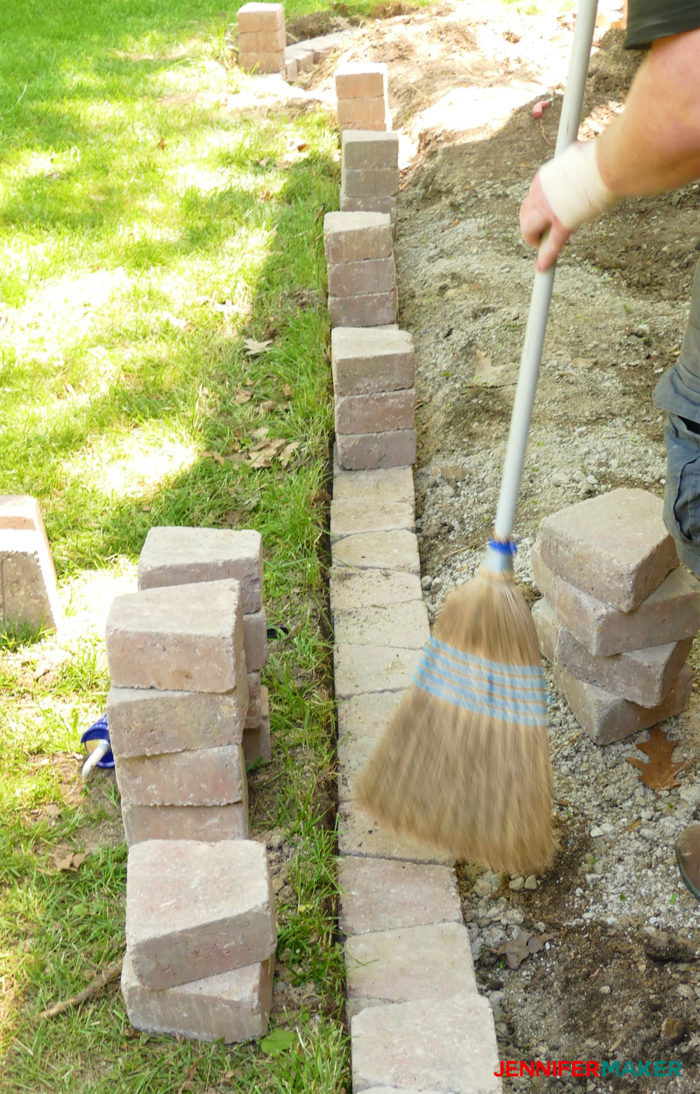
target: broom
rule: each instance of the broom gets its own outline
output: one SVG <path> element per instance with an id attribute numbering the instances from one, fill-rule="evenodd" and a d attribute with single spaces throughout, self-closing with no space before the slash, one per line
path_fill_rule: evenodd
<path id="1" fill-rule="evenodd" d="M 545 688 L 535 627 L 527 604 L 513 583 L 513 524 L 554 278 L 554 268 L 535 274 L 492 540 L 476 577 L 451 592 L 442 608 L 432 636 L 423 651 L 411 686 L 354 786 L 355 799 L 388 827 L 436 845 L 459 860 L 478 862 L 497 872 L 525 875 L 542 872 L 550 865 L 555 851 L 552 830 L 552 779 L 547 738 Z M 577 136 L 596 14 L 596 0 L 580 0 L 555 153 L 561 152 Z"/>

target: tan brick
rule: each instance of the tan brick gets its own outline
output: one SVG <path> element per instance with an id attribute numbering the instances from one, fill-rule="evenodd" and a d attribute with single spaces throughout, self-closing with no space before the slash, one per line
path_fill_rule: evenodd
<path id="1" fill-rule="evenodd" d="M 340 128 L 352 127 L 356 129 L 372 129 L 391 130 L 391 116 L 389 112 L 387 99 L 383 97 L 370 98 L 339 99 L 337 105 L 337 112 L 338 124 Z"/>
<path id="2" fill-rule="evenodd" d="M 345 194 L 349 197 L 395 196 L 398 192 L 399 184 L 398 168 L 372 168 L 366 167 L 361 169 L 345 169 L 342 174 L 342 188 Z"/>
<path id="3" fill-rule="evenodd" d="M 395 322 L 397 313 L 397 295 L 395 291 L 349 296 L 328 296 L 328 309 L 332 326 L 381 326 Z"/>
<path id="4" fill-rule="evenodd" d="M 239 32 L 238 45 L 240 54 L 260 54 L 273 53 L 277 54 L 285 49 L 286 43 L 286 33 L 283 25 L 253 32 Z"/>
<path id="5" fill-rule="evenodd" d="M 260 724 L 263 710 L 262 703 L 262 689 L 260 671 L 248 673 L 248 682 L 249 704 L 244 726 L 244 730 L 250 728 L 254 728 Z"/>
<path id="6" fill-rule="evenodd" d="M 20 627 L 56 629 L 62 620 L 62 612 L 58 596 L 55 568 L 43 526 L 33 529 L 7 527 L 0 529 L 0 623 Z"/>
<path id="7" fill-rule="evenodd" d="M 245 71 L 263 74 L 272 74 L 283 73 L 285 69 L 285 55 L 283 49 L 275 51 L 238 52 L 238 66 Z"/>
<path id="8" fill-rule="evenodd" d="M 327 265 L 343 262 L 351 262 L 382 258 L 393 255 L 393 240 L 390 217 L 386 214 L 371 212 L 330 212 L 324 216 L 324 246 Z"/>
<path id="9" fill-rule="evenodd" d="M 375 1086 L 398 1091 L 447 1091 L 454 1094 L 499 1094 L 502 1085 L 496 1075 L 500 1067 L 492 1013 L 488 1001 L 473 991 L 440 1000 L 431 999 L 399 1004 L 390 1004 L 365 1010 L 353 1017 L 351 1025 L 352 1051 L 352 1091 L 368 1091 Z"/>
<path id="10" fill-rule="evenodd" d="M 403 648 L 375 643 L 359 645 L 345 644 L 334 649 L 335 688 L 337 698 L 342 699 L 357 695 L 381 691 L 402 691 L 411 685 L 420 654 L 420 648 Z"/>
<path id="11" fill-rule="evenodd" d="M 170 805 L 193 806 L 224 805 L 244 801 L 246 794 L 245 766 L 242 745 L 226 745 L 213 748 L 190 750 L 175 753 L 127 758 L 117 761 L 115 770 L 117 785 L 123 802 L 136 805 Z"/>
<path id="12" fill-rule="evenodd" d="M 338 98 L 352 98 L 381 97 L 385 95 L 387 80 L 387 63 L 355 62 L 347 62 L 337 67 L 335 73 L 335 87 Z"/>
<path id="13" fill-rule="evenodd" d="M 385 258 L 333 264 L 328 267 L 328 286 L 330 295 L 338 297 L 373 294 L 394 291 L 396 287 L 396 270 L 393 256 Z"/>
<path id="14" fill-rule="evenodd" d="M 240 1042 L 260 1037 L 266 1032 L 272 996 L 274 957 L 245 967 L 163 990 L 154 990 L 144 986 L 134 972 L 131 956 L 127 953 L 124 962 L 121 980 L 121 989 L 130 1023 L 136 1029 L 152 1033 L 168 1033 L 203 1041 L 222 1040 L 227 1043 Z"/>
<path id="15" fill-rule="evenodd" d="M 678 564 L 674 541 L 663 525 L 663 501 L 642 489 L 620 488 L 568 507 L 545 518 L 541 523 L 539 539 L 542 561 L 555 573 L 597 599 L 625 612 L 636 609 Z"/>
<path id="16" fill-rule="evenodd" d="M 347 566 L 357 569 L 397 570 L 420 575 L 420 563 L 416 536 L 406 531 L 399 531 L 384 533 L 362 533 L 344 538 L 336 544 L 333 554 L 334 566 Z"/>
<path id="17" fill-rule="evenodd" d="M 361 532 L 387 531 L 404 529 L 412 532 L 415 531 L 415 516 L 413 504 L 406 502 L 388 502 L 380 507 L 368 509 L 366 500 L 359 499 L 332 500 L 331 505 L 330 534 L 332 543 L 343 537 Z"/>
<path id="18" fill-rule="evenodd" d="M 345 945 L 346 989 L 351 1016 L 364 1006 L 375 1006 L 385 1003 L 400 1003 L 427 999 L 438 1000 L 469 990 L 477 991 L 468 933 L 463 923 L 433 923 L 356 935 L 347 939 Z"/>
<path id="19" fill-rule="evenodd" d="M 341 155 L 343 171 L 349 171 L 363 169 L 392 169 L 398 173 L 399 151 L 399 140 L 398 133 L 369 130 L 345 130 L 341 136 Z"/>
<path id="20" fill-rule="evenodd" d="M 335 500 L 362 499 L 366 500 L 368 505 L 381 506 L 390 501 L 401 501 L 414 503 L 415 497 L 412 470 L 408 468 L 396 468 L 381 470 L 347 471 L 340 468 L 335 459 L 333 471 L 333 495 Z"/>
<path id="21" fill-rule="evenodd" d="M 356 434 L 336 434 L 336 440 L 339 460 L 342 466 L 349 470 L 378 469 L 410 466 L 415 462 L 417 441 L 415 429 L 403 429 L 383 432 Z"/>
<path id="22" fill-rule="evenodd" d="M 676 642 L 606 657 L 595 657 L 560 624 L 552 607 L 543 599 L 534 606 L 532 614 L 535 621 L 542 652 L 551 661 L 561 665 L 580 679 L 612 692 L 644 707 L 653 707 L 658 705 L 675 681 L 682 665 L 689 655 L 693 639 L 689 638 Z"/>
<path id="23" fill-rule="evenodd" d="M 285 64 L 284 77 L 286 81 L 291 83 L 298 78 L 299 71 L 299 67 L 297 59 L 288 55 L 285 50 Z"/>
<path id="24" fill-rule="evenodd" d="M 433 846 L 397 834 L 372 819 L 353 802 L 340 802 L 338 810 L 338 847 L 341 855 L 370 858 L 393 859 L 412 862 L 452 866 L 454 859 Z"/>
<path id="25" fill-rule="evenodd" d="M 345 644 L 357 645 L 370 644 L 409 649 L 421 649 L 430 637 L 427 610 L 422 601 L 410 601 L 400 604 L 359 607 L 354 611 L 345 612 L 337 616 L 334 626 L 335 644 L 341 647 Z"/>
<path id="26" fill-rule="evenodd" d="M 36 531 L 45 535 L 45 530 L 38 500 L 30 495 L 0 495 L 0 530 L 8 529 L 13 530 Z"/>
<path id="27" fill-rule="evenodd" d="M 152 688 L 168 691 L 230 692 L 237 685 L 243 656 L 243 622 L 239 582 L 230 580 L 148 589 L 116 598 L 111 607 L 107 621 L 106 638 L 110 675 L 114 686 L 130 688 Z"/>
<path id="28" fill-rule="evenodd" d="M 285 22 L 284 9 L 283 4 L 250 2 L 243 5 L 237 12 L 237 25 L 239 33 L 256 32 L 283 26 Z"/>
<path id="29" fill-rule="evenodd" d="M 689 704 L 692 687 L 692 671 L 688 665 L 683 665 L 677 679 L 659 705 L 649 708 L 631 702 L 611 692 L 580 680 L 560 666 L 555 668 L 554 678 L 556 685 L 564 694 L 574 715 L 581 726 L 597 744 L 604 745 L 622 739 L 682 712 Z"/>
<path id="30" fill-rule="evenodd" d="M 258 612 L 262 606 L 263 555 L 261 534 L 251 529 L 218 529 L 163 526 L 150 528 L 139 558 L 137 575 L 139 589 L 213 581 L 232 577 L 240 582 L 243 613 Z"/>
<path id="31" fill-rule="evenodd" d="M 255 613 L 245 613 L 243 616 L 245 653 L 246 665 L 249 671 L 258 671 L 263 668 L 267 661 L 268 654 L 266 613 L 262 610 Z"/>
<path id="32" fill-rule="evenodd" d="M 275 950 L 276 934 L 272 893 L 264 845 L 252 840 L 205 842 L 193 840 L 154 840 L 132 845 L 128 854 L 126 900 L 126 940 L 135 975 L 148 988 L 163 989 L 267 960 Z"/>
<path id="33" fill-rule="evenodd" d="M 122 801 L 122 815 L 127 845 L 131 845 L 149 840 L 198 840 L 207 842 L 221 840 L 244 839 L 248 838 L 248 814 L 247 785 L 244 785 L 244 800 L 220 806 L 140 805 L 131 805 Z"/>
<path id="34" fill-rule="evenodd" d="M 454 872 L 450 867 L 409 863 L 396 860 L 372 859 L 357 857 L 344 857 L 339 860 L 338 878 L 340 894 L 339 922 L 341 931 L 346 935 L 363 935 L 371 932 L 445 922 L 462 924 L 463 920 L 459 895 Z"/>
<path id="35" fill-rule="evenodd" d="M 380 569 L 355 569 L 342 566 L 332 566 L 330 577 L 331 616 L 334 621 L 343 613 L 363 606 L 388 605 L 423 599 L 419 574 Z"/>
<path id="36" fill-rule="evenodd" d="M 335 396 L 335 430 L 342 434 L 386 432 L 391 430 L 412 429 L 415 423 L 415 390 L 411 388 L 398 391 L 352 396 Z"/>
<path id="37" fill-rule="evenodd" d="M 313 51 L 305 48 L 301 43 L 297 45 L 287 46 L 285 50 L 285 57 L 288 63 L 291 61 L 295 61 L 297 65 L 297 69 L 299 73 L 310 71 L 314 66 L 314 56 Z"/>
<path id="38" fill-rule="evenodd" d="M 261 687 L 261 711 L 259 723 L 255 726 L 250 726 L 245 729 L 243 739 L 243 745 L 246 768 L 257 762 L 269 763 L 271 756 L 270 715 L 269 704 L 269 695 L 267 687 Z"/>
<path id="39" fill-rule="evenodd" d="M 340 209 L 344 212 L 373 211 L 381 212 L 390 215 L 392 223 L 392 230 L 395 233 L 397 201 L 395 196 L 378 194 L 365 196 L 349 195 L 341 187 L 339 202 Z"/>
<path id="40" fill-rule="evenodd" d="M 603 656 L 674 642 L 695 634 L 700 628 L 700 586 L 695 578 L 682 568 L 674 569 L 660 586 L 633 612 L 623 613 L 592 597 L 554 574 L 543 562 L 535 545 L 530 553 L 535 583 L 554 609 L 563 625 L 594 655 Z"/>
<path id="41" fill-rule="evenodd" d="M 346 736 L 355 739 L 364 738 L 373 746 L 383 735 L 404 694 L 403 690 L 396 692 L 380 692 L 363 694 L 344 699 L 339 699 L 336 705 L 339 743 Z"/>
<path id="42" fill-rule="evenodd" d="M 112 687 L 108 695 L 107 712 L 111 744 L 115 758 L 171 753 L 187 749 L 205 749 L 223 745 L 240 744 L 249 701 L 247 676 L 243 662 L 235 690 L 222 694 L 180 691 L 162 691 L 151 689 Z"/>
<path id="43" fill-rule="evenodd" d="M 413 340 L 409 332 L 388 328 L 337 327 L 332 330 L 332 364 L 334 391 L 337 396 L 365 395 L 413 388 L 415 381 L 415 360 Z"/>

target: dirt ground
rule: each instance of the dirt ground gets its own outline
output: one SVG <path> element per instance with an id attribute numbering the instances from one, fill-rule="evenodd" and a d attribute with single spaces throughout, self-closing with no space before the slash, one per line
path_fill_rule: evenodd
<path id="1" fill-rule="evenodd" d="M 394 7 L 392 16 L 349 36 L 342 58 L 387 61 L 394 128 L 400 132 L 402 165 L 397 244 L 401 328 L 412 331 L 416 343 L 419 446 L 416 481 L 423 587 L 433 617 L 447 591 L 472 574 L 481 557 L 493 515 L 533 276 L 533 254 L 520 240 L 516 216 L 534 169 L 552 154 L 570 49 L 572 18 L 525 14 L 504 5 L 468 0 L 409 15 Z M 637 754 L 635 738 L 601 750 L 582 735 L 562 697 L 552 690 L 551 739 L 560 852 L 550 874 L 528 886 L 466 866 L 459 871 L 465 918 L 470 927 L 480 986 L 493 1004 L 501 1059 L 676 1060 L 683 1071 L 677 1079 L 638 1077 L 581 1080 L 540 1078 L 506 1079 L 505 1090 L 696 1091 L 700 1086 L 700 907 L 680 885 L 673 855 L 673 840 L 684 824 L 700 818 L 697 771 L 685 769 L 675 787 L 658 793 L 642 785 L 626 759 Z M 665 468 L 661 417 L 651 401 L 653 386 L 679 350 L 687 317 L 692 274 L 700 246 L 700 192 L 697 184 L 663 197 L 624 202 L 607 218 L 580 231 L 559 263 L 517 521 L 517 576 L 531 602 L 537 598 L 528 555 L 542 517 L 568 504 L 617 486 L 638 486 L 662 496 Z M 620 4 L 601 4 L 580 133 L 592 137 L 619 110 L 641 57 L 621 49 Z M 697 684 L 689 711 L 663 727 L 678 744 L 674 760 L 696 761 L 699 737 Z M 331 103 L 336 55 L 310 77 L 308 87 Z M 531 107 L 542 98 L 554 100 L 537 121 Z M 690 664 L 698 665 L 697 642 Z"/>

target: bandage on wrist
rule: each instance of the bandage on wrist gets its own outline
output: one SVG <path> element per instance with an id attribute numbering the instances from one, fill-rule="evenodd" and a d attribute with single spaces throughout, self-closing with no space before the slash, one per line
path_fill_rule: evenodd
<path id="1" fill-rule="evenodd" d="M 612 207 L 618 199 L 603 182 L 597 162 L 597 141 L 573 143 L 562 153 L 540 167 L 539 179 L 546 198 L 554 214 L 568 230 L 573 231 Z"/>

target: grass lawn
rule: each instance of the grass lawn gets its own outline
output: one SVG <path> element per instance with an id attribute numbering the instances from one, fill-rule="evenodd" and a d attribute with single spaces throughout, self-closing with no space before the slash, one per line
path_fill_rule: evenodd
<path id="1" fill-rule="evenodd" d="M 326 113 L 235 112 L 230 96 L 254 84 L 232 66 L 225 33 L 236 15 L 200 0 L 63 0 L 57 8 L 31 0 L 4 0 L 0 13 L 0 492 L 39 498 L 58 573 L 65 623 L 59 634 L 0 633 L 0 1090 L 90 1092 L 339 1091 L 348 1084 L 347 1037 L 342 1022 L 342 959 L 334 933 L 333 727 L 324 581 L 324 541 L 332 422 L 322 234 L 323 210 L 338 207 L 337 133 Z M 252 832 L 278 831 L 287 870 L 278 896 L 279 964 L 285 991 L 275 996 L 271 1040 L 230 1048 L 137 1034 L 129 1027 L 116 982 L 88 1003 L 41 1022 L 39 1012 L 79 991 L 122 953 L 126 854 L 113 776 L 102 772 L 82 786 L 80 733 L 103 712 L 109 683 L 103 641 L 105 615 L 115 594 L 135 589 L 135 562 L 151 525 L 254 527 L 264 536 L 267 622 L 274 630 L 265 681 L 270 687 L 274 762 L 252 774 Z M 316 8 L 313 2 L 286 4 L 287 20 Z"/>

